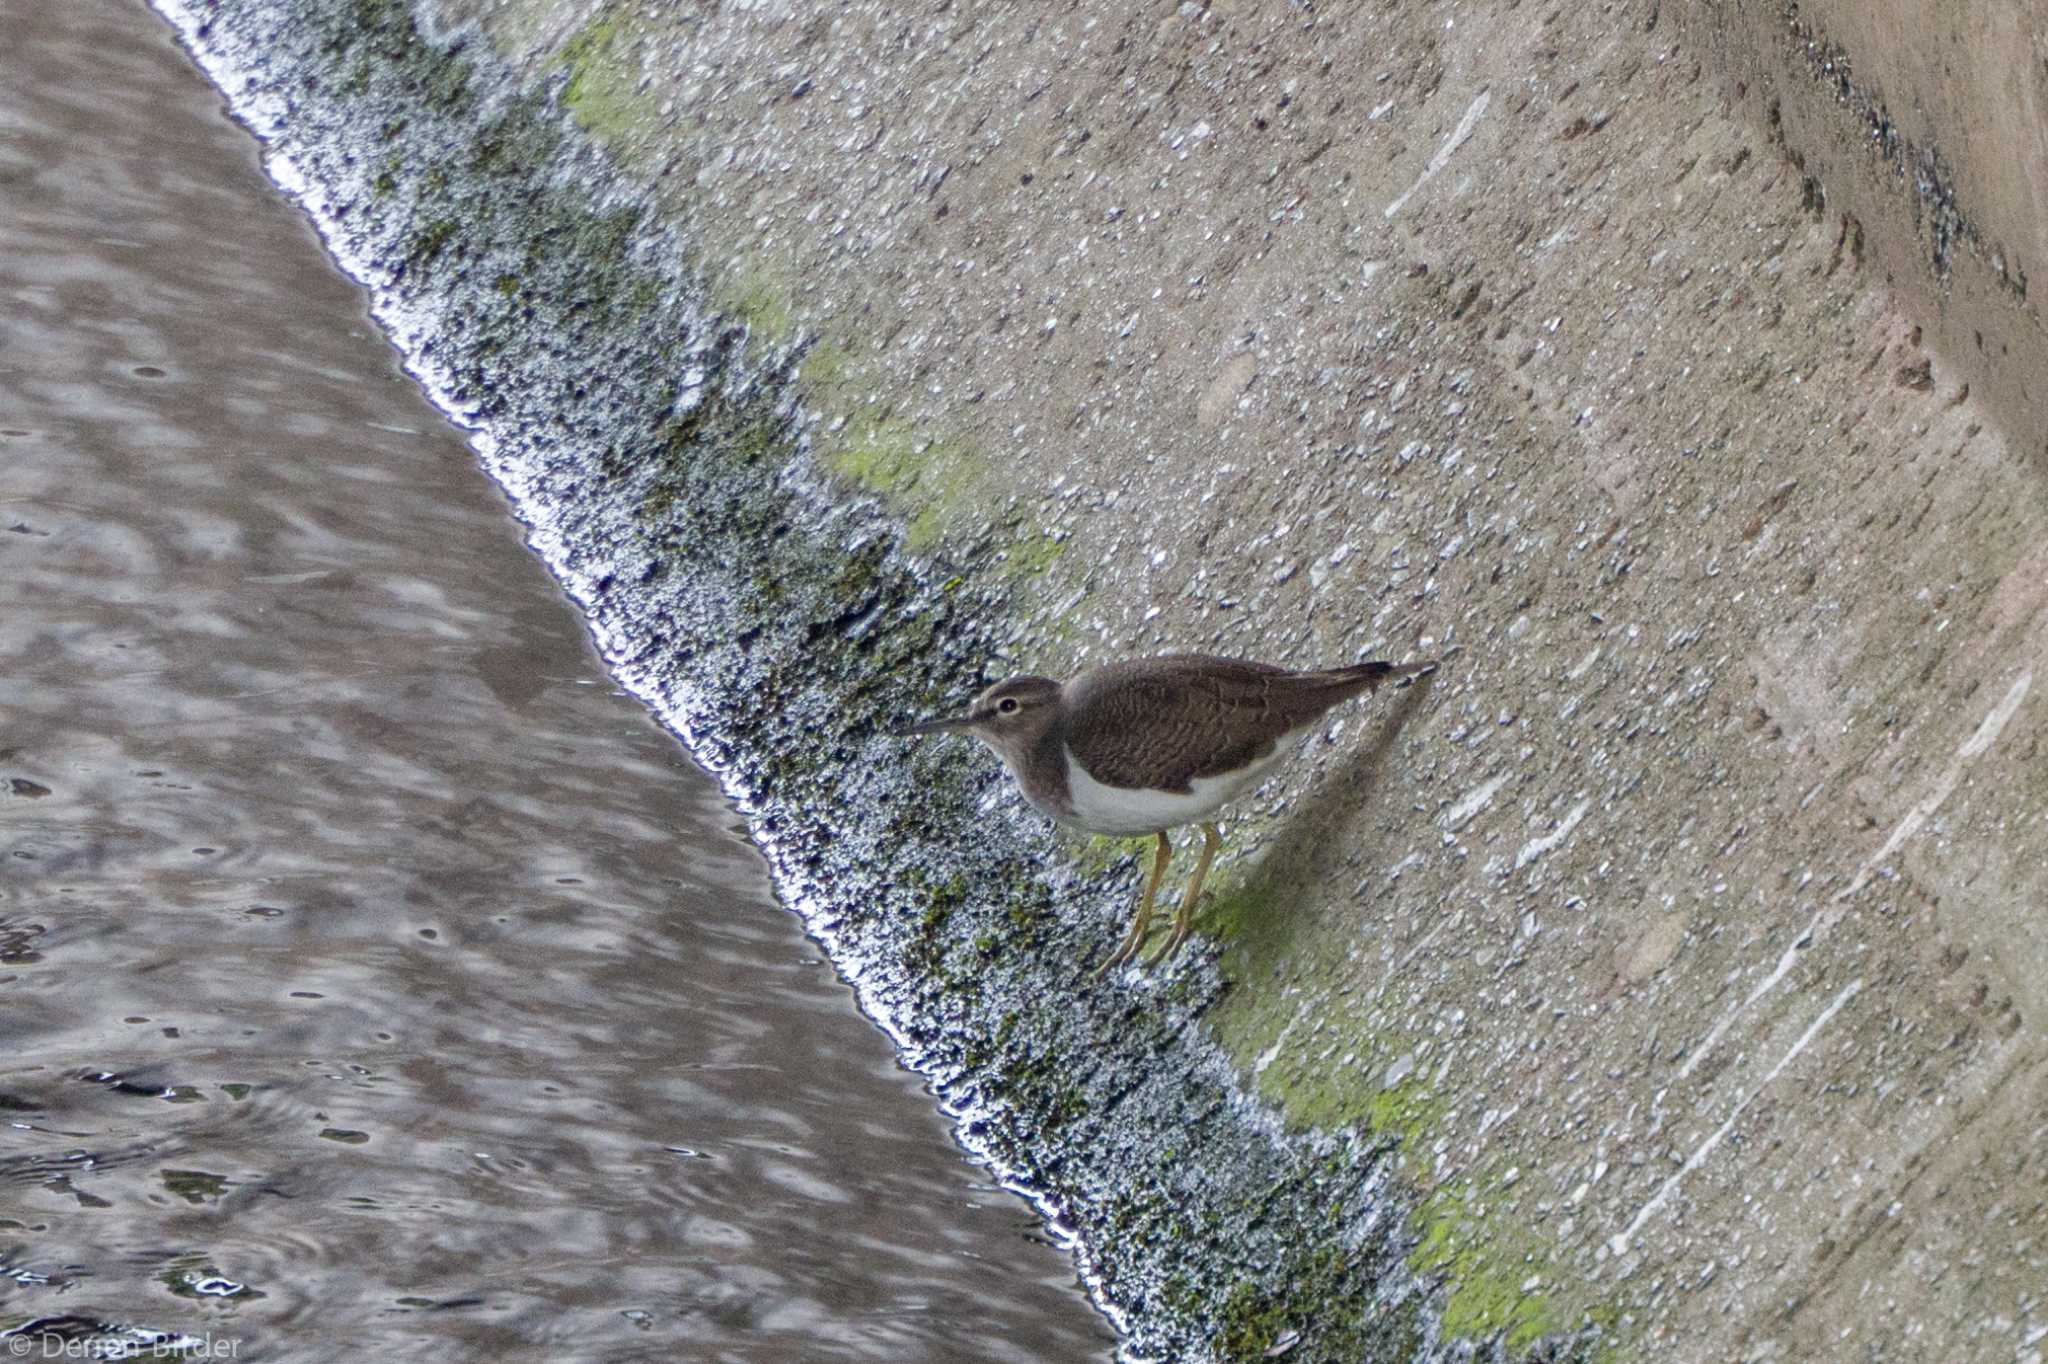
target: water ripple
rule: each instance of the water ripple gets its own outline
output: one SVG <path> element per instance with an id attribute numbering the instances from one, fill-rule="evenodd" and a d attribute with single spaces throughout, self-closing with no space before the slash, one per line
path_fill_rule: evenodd
<path id="1" fill-rule="evenodd" d="M 301 222 L 263 183 L 245 137 L 139 4 L 0 0 L 4 197 L 0 215 L 0 347 L 9 355 L 0 496 L 0 891 L 0 1326 L 114 1355 L 166 1337 L 243 1340 L 239 1358 L 330 1357 L 339 1345 L 394 1360 L 484 1356 L 631 1359 L 1067 1359 L 1107 1353 L 1111 1338 L 1015 1198 L 978 1186 L 930 1102 L 766 889 L 762 866 L 711 787 L 637 708 L 619 698 L 459 438 L 425 407 Z"/>

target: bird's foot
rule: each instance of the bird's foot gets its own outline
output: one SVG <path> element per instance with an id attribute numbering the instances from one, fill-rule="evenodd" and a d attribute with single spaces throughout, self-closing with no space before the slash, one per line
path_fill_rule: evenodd
<path id="1" fill-rule="evenodd" d="M 1144 936 L 1143 925 L 1134 925 L 1133 930 L 1127 933 L 1117 949 L 1092 974 L 1092 979 L 1099 980 L 1112 974 L 1130 962 L 1136 954 Z"/>
<path id="2" fill-rule="evenodd" d="M 1159 965 L 1176 955 L 1189 935 L 1190 930 L 1187 926 L 1177 925 L 1169 935 L 1164 944 L 1144 959 L 1143 964 L 1148 969 Z"/>

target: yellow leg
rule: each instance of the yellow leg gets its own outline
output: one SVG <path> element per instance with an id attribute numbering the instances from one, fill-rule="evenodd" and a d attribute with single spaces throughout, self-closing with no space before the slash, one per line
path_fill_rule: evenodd
<path id="1" fill-rule="evenodd" d="M 1136 915 L 1127 934 L 1116 951 L 1094 974 L 1097 978 L 1120 967 L 1134 955 L 1149 929 L 1158 887 L 1171 855 L 1171 846 L 1164 831 L 1159 831 L 1152 866 L 1144 888 Z"/>
<path id="2" fill-rule="evenodd" d="M 1203 827 L 1204 844 L 1177 912 L 1171 935 L 1161 949 L 1145 961 L 1148 966 L 1157 965 L 1175 954 L 1189 935 L 1195 909 L 1201 895 L 1205 879 L 1213 859 L 1221 844 L 1220 834 L 1214 823 L 1205 823 Z"/>

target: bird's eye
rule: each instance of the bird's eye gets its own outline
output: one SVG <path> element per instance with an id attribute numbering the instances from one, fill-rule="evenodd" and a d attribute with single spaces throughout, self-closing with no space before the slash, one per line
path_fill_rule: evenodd
<path id="1" fill-rule="evenodd" d="M 1006 697 L 999 702 L 998 709 L 1000 713 L 1007 714 L 1017 712 L 1020 703 L 1013 697 Z"/>

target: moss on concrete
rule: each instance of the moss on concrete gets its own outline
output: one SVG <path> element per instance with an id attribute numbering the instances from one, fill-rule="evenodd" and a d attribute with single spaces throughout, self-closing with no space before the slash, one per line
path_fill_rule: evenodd
<path id="1" fill-rule="evenodd" d="M 883 496 L 905 520 L 906 545 L 914 552 L 931 552 L 979 506 L 985 457 L 955 441 L 938 441 L 899 417 L 869 415 L 852 391 L 860 373 L 851 348 L 828 337 L 813 336 L 797 371 L 798 392 L 819 421 L 818 445 L 823 462 L 862 489 Z M 629 63 L 634 44 L 644 37 L 631 6 L 611 5 L 602 10 L 562 45 L 555 62 L 566 73 L 561 102 L 578 124 L 628 166 L 634 165 L 649 130 L 659 121 L 659 107 Z M 774 351 L 792 344 L 801 334 L 793 283 L 773 257 L 758 255 L 740 262 L 703 262 L 712 299 L 723 313 L 742 321 L 759 344 Z M 1013 577 L 1043 574 L 1064 549 L 1059 539 L 1023 531 L 1005 553 L 1005 570 Z"/>
<path id="2" fill-rule="evenodd" d="M 1255 1090 L 1300 1129 L 1352 1132 L 1360 1143 L 1397 1153 L 1405 1176 L 1427 1191 L 1410 1221 L 1418 1242 L 1408 1261 L 1412 1269 L 1443 1282 L 1447 1297 L 1441 1329 L 1451 1338 L 1504 1338 L 1516 1352 L 1607 1316 L 1596 1294 L 1557 1294 L 1552 1287 L 1569 1281 L 1530 1225 L 1507 1204 L 1498 1176 L 1454 1175 L 1437 1183 L 1433 1153 L 1453 1132 L 1448 1103 L 1415 1059 L 1424 1040 L 1369 1026 L 1344 999 L 1315 987 L 1313 973 L 1297 973 L 1295 990 L 1233 991 L 1211 1018 L 1220 1038 L 1249 1073 Z M 1236 888 L 1203 922 L 1210 930 L 1236 935 L 1231 953 L 1258 959 L 1243 939 L 1277 907 L 1269 887 Z"/>
<path id="3" fill-rule="evenodd" d="M 1603 1304 L 1584 1302 L 1585 1294 L 1556 1294 L 1559 1270 L 1532 1229 L 1501 1207 L 1512 1198 L 1513 1177 L 1506 1171 L 1490 1170 L 1483 1175 L 1457 1177 L 1438 1186 L 1423 1202 L 1412 1220 L 1420 1238 L 1408 1261 L 1417 1272 L 1443 1278 L 1449 1289 L 1441 1326 L 1452 1337 L 1481 1338 L 1499 1335 L 1517 1352 L 1541 1339 L 1613 1316 Z"/>
<path id="4" fill-rule="evenodd" d="M 780 348 L 796 338 L 797 328 L 791 294 L 786 284 L 764 265 L 756 263 L 720 278 L 713 287 L 722 311 L 743 321 L 755 337 L 768 348 Z M 813 382 L 818 368 L 809 355 L 799 377 L 808 386 Z"/>
<path id="5" fill-rule="evenodd" d="M 1305 959 L 1288 911 L 1297 908 L 1283 884 L 1262 864 L 1225 872 L 1215 898 L 1197 923 L 1224 946 L 1223 968 L 1235 982 L 1269 981 L 1284 970 L 1287 988 L 1234 989 L 1210 1016 L 1211 1025 L 1258 1092 L 1299 1129 L 1351 1132 L 1360 1143 L 1399 1154 L 1401 1170 L 1426 1192 L 1410 1222 L 1418 1243 L 1408 1259 L 1413 1270 L 1443 1282 L 1447 1299 L 1441 1328 L 1451 1338 L 1502 1338 L 1516 1352 L 1605 1315 L 1596 1295 L 1577 1293 L 1560 1300 L 1548 1286 L 1565 1280 L 1532 1227 L 1504 1205 L 1497 1182 L 1460 1174 L 1438 1182 L 1432 1153 L 1453 1134 L 1450 1107 L 1416 1057 L 1426 1054 L 1425 1039 L 1372 1025 L 1355 997 L 1335 991 L 1338 972 Z"/>
<path id="6" fill-rule="evenodd" d="M 1418 1052 L 1423 1039 L 1368 1027 L 1348 1000 L 1316 987 L 1314 971 L 1303 972 L 1286 914 L 1295 906 L 1287 888 L 1261 863 L 1226 865 L 1215 874 L 1196 923 L 1201 932 L 1224 947 L 1223 969 L 1236 982 L 1265 981 L 1285 965 L 1298 990 L 1235 988 L 1210 1016 L 1210 1026 L 1250 1076 L 1254 1089 L 1298 1129 L 1350 1133 L 1367 1146 L 1397 1152 L 1410 1175 L 1426 1186 L 1430 1152 L 1448 1132 L 1449 1105 L 1412 1062 L 1398 1079 L 1386 1080 L 1399 1061 Z M 1504 1209 L 1498 1175 L 1491 1181 L 1461 1175 L 1428 1190 L 1410 1222 L 1417 1241 L 1409 1267 L 1445 1284 L 1446 1304 L 1440 1328 L 1451 1338 L 1482 1340 L 1499 1336 L 1515 1353 L 1609 1315 L 1597 1301 L 1582 1293 L 1563 1303 L 1547 1288 L 1560 1274 L 1534 1231 Z M 1225 1358 L 1255 1358 L 1287 1330 L 1299 1305 L 1288 1295 L 1266 1292 L 1247 1282 L 1234 1291 Z M 1146 857 L 1150 841 L 1095 838 L 1080 842 L 1080 861 L 1094 872 Z M 1160 900 L 1170 910 L 1175 903 L 1173 875 L 1171 867 Z"/>
<path id="7" fill-rule="evenodd" d="M 636 36 L 633 7 L 615 4 L 604 9 L 566 42 L 556 58 L 567 77 L 561 96 L 563 105 L 586 131 L 604 140 L 617 156 L 632 165 L 642 133 L 659 108 L 627 64 L 631 45 Z"/>
<path id="8" fill-rule="evenodd" d="M 893 508 L 906 515 L 905 544 L 913 553 L 935 549 L 954 519 L 973 499 L 978 461 L 964 447 L 922 435 L 903 419 L 886 417 L 860 417 L 824 442 L 823 456 L 829 466 L 860 489 L 885 496 Z"/>
<path id="9" fill-rule="evenodd" d="M 628 490 L 652 554 L 650 576 L 702 562 L 703 546 L 743 545 L 763 558 L 750 601 L 732 617 L 737 633 L 798 638 L 758 650 L 728 721 L 734 731 L 784 734 L 775 719 L 830 684 L 843 707 L 881 678 L 930 669 L 952 627 L 879 536 L 850 547 L 780 537 L 783 498 L 757 494 L 790 451 L 789 411 L 779 387 L 714 384 L 678 410 L 676 353 L 649 339 L 645 369 L 574 376 L 562 401 L 583 404 L 587 387 L 656 395 L 664 415 L 645 440 L 617 436 L 596 461 L 606 487 Z M 479 124 L 470 143 L 474 181 L 379 180 L 414 270 L 452 270 L 457 251 L 475 254 L 480 315 L 460 365 L 516 347 L 529 329 L 569 325 L 569 346 L 660 335 L 665 287 L 633 252 L 644 222 L 636 210 L 600 211 L 576 191 L 542 189 L 515 205 L 487 207 L 473 185 L 547 163 L 554 149 L 532 105 L 516 105 Z M 904 877 L 888 890 L 894 904 L 913 902 L 899 946 L 927 1012 L 947 1027 L 921 1041 L 942 1058 L 965 1057 L 985 1090 L 1014 1103 L 1040 1137 L 1121 1124 L 1080 1066 L 1079 1038 L 1024 1024 L 1013 1009 L 996 1025 L 973 1011 L 1004 956 L 1039 949 L 1059 918 L 1035 868 L 1012 859 L 1001 877 Z M 1340 1153 L 1293 1167 L 1284 1187 L 1267 1191 L 1275 1220 L 1305 1217 L 1317 1234 L 1285 1237 L 1272 1263 L 1234 1283 L 1183 1282 L 1179 1310 L 1209 1326 L 1226 1357 L 1258 1358 L 1299 1331 L 1298 1358 L 1407 1357 L 1421 1340 L 1420 1304 L 1412 1294 L 1383 1309 L 1368 1288 L 1381 1268 L 1370 1251 L 1338 1248 L 1328 1234 L 1357 1211 L 1318 1220 L 1314 1206 L 1363 1182 L 1366 1164 Z M 960 442 L 939 439 L 858 390 L 868 379 L 853 349 L 824 337 L 797 363 L 798 392 L 841 428 L 816 439 L 826 466 L 904 515 L 911 549 L 936 549 L 983 504 L 985 456 Z M 1443 1115 L 1420 1078 L 1374 1090 L 1346 1089 L 1284 1048 L 1259 1085 L 1296 1122 L 1357 1128 L 1365 1151 L 1420 1152 Z M 1087 1209 L 1104 1242 L 1121 1234 L 1213 1249 L 1227 1233 L 1264 1245 L 1261 1217 L 1242 1227 L 1169 1186 L 1193 1152 L 1163 1149 L 1120 1177 L 1141 1185 L 1117 1212 Z M 632 40 L 622 10 L 606 10 L 562 49 L 563 103 L 599 138 L 631 138 L 644 111 L 622 71 Z M 794 743 L 770 747 L 747 772 L 757 798 L 772 808 L 828 810 L 838 797 L 850 734 L 870 718 L 855 714 L 845 735 L 828 729 L 839 715 Z M 1280 886 L 1227 868 L 1205 926 L 1230 942 L 1238 980 L 1252 979 L 1286 957 Z M 1509 1301 L 1479 1241 L 1461 1233 L 1449 1208 L 1421 1231 L 1435 1258 L 1418 1264 L 1474 1282 L 1461 1322 L 1527 1339 L 1532 1317 Z M 999 585 L 1058 572 L 1068 541 L 1019 521 L 999 529 L 969 582 Z M 798 321 L 768 265 L 726 286 L 755 341 L 771 352 L 796 340 Z M 1174 1035 L 1206 1001 L 1200 974 L 1172 974 L 1145 1005 L 1112 1002 L 1120 1028 Z M 980 770 L 952 761 L 922 769 L 920 795 L 954 818 L 972 820 Z M 435 107 L 461 107 L 465 63 L 450 57 L 418 78 L 422 100 Z M 1263 1014 L 1274 994 L 1261 988 L 1252 1011 L 1269 1047 L 1286 1025 Z M 889 628 L 848 645 L 840 640 L 886 604 Z M 1247 1032 L 1225 1017 L 1216 1026 L 1243 1059 Z M 902 841 L 934 837 L 934 825 L 908 821 Z M 1387 1061 L 1403 1039 L 1369 1039 Z M 867 905 L 846 912 L 883 921 L 883 910 Z M 1110 849 L 1094 868 L 1107 871 L 1123 854 Z"/>
<path id="10" fill-rule="evenodd" d="M 1068 541 L 1053 534 L 1021 528 L 1004 551 L 1001 567 L 1003 575 L 1012 580 L 1037 577 L 1049 573 L 1066 549 Z"/>
<path id="11" fill-rule="evenodd" d="M 1926 712 L 2019 665 L 2014 637 L 1987 646 L 1970 610 L 1897 608 L 1919 586 L 2009 573 L 2013 554 L 1923 548 L 1986 520 L 1959 489 L 1994 490 L 1990 507 L 2039 507 L 2038 485 L 1992 473 L 1994 436 L 1954 430 L 1934 465 L 1875 479 L 1890 450 L 1932 449 L 1953 382 L 1867 281 L 1856 220 L 1815 226 L 1821 188 L 1712 110 L 1697 64 L 1664 62 L 1667 39 L 1563 9 L 1483 8 L 1438 34 L 1384 5 L 1314 20 L 1242 7 L 1194 7 L 1166 21 L 1094 7 L 1100 42 L 994 8 L 962 18 L 962 40 L 900 56 L 892 11 L 853 5 L 811 31 L 728 6 L 665 34 L 679 75 L 713 63 L 686 126 L 660 131 L 673 206 L 699 222 L 715 299 L 770 348 L 814 342 L 799 378 L 820 456 L 906 521 L 948 574 L 944 595 L 984 612 L 1012 574 L 1052 602 L 1092 581 L 1086 614 L 1116 631 L 1253 650 L 1249 615 L 1324 642 L 1458 637 L 1467 675 L 1444 695 L 1432 748 L 1402 775 L 1404 828 L 1493 779 L 1511 748 L 1522 803 L 1501 802 L 1388 896 L 1408 923 L 1466 896 L 1486 902 L 1411 966 L 1344 901 L 1357 872 L 1319 865 L 1296 889 L 1232 867 L 1202 923 L 1228 946 L 1216 1030 L 1297 1122 L 1343 1122 L 1419 1167 L 1469 1123 L 1491 1057 L 1516 1042 L 1598 1066 L 1614 1083 L 1592 1105 L 1626 1129 L 1669 1065 L 1616 1043 L 1646 1011 L 1695 1038 L 1717 1024 L 1725 980 L 1770 969 L 1782 945 L 1780 868 L 1853 869 L 1962 742 Z M 1685 984 L 1648 1002 L 1606 981 L 1642 885 L 1629 832 L 1695 820 L 1730 830 L 1723 932 Z M 1432 1270 L 1476 1283 L 1452 1316 L 1474 1331 L 1528 1332 L 1518 1199 L 1477 1200 L 1489 1173 L 1450 1171 L 1422 1215 Z M 1003 477 L 1044 484 L 1070 464 L 1076 436 L 1137 434 L 1144 466 L 1104 451 L 1088 482 L 1126 501 L 1066 517 L 1078 544 L 985 515 L 987 459 L 914 405 L 929 390 L 981 395 L 976 431 L 1029 433 L 1001 447 Z M 1841 1088 L 1817 1083 L 1775 1115 L 1786 1144 L 1722 1147 L 1728 1178 L 1694 1182 L 1694 1215 L 1642 1249 L 1648 1266 L 1706 1253 L 1750 1212 L 1725 1191 L 1832 1158 Z M 611 5 L 571 45 L 566 82 L 580 117 L 635 165 L 652 124 L 634 70 L 643 11 Z M 1946 891 L 2032 904 L 2032 881 L 1956 857 L 1974 843 L 1995 860 L 2023 814 L 1971 780 L 1955 790 L 1956 833 L 1904 847 L 1900 877 L 1950 864 Z M 1643 1273 L 1615 1289 L 1693 1342 L 1710 1297 L 1766 1307 L 1782 1286 L 1760 1256 L 1697 1292 L 1644 1307 Z M 1802 512 L 1753 563 L 1742 558 L 1753 472 L 1797 449 Z M 1600 793 L 1581 838 L 1522 874 L 1514 846 L 1555 823 L 1535 787 Z M 1931 916 L 1915 927 L 1855 936 L 1859 961 L 1822 942 L 1802 970 L 1900 973 Z M 1449 1014 L 1490 993 L 1502 1007 L 1391 1086 L 1367 1083 L 1422 1046 L 1413 1014 Z M 1178 428 L 1252 317 L 1259 379 L 1217 389 L 1227 427 Z M 995 135 L 981 61 L 997 49 L 1048 76 Z M 1623 1171 L 1593 1191 L 1572 1255 L 1641 1207 L 1648 1171 Z M 1496 99 L 1450 176 L 1414 182 L 1433 141 L 1489 85 Z M 1166 129 L 1206 125 L 1161 175 L 1159 128 L 1080 127 L 1079 111 L 1121 108 L 1140 98 Z M 1170 549 L 1215 569 L 1184 595 L 1138 558 L 1139 499 Z M 1897 1167 L 1897 1122 L 1873 1112 L 1864 1152 L 1908 1204 L 1938 1183 Z M 1505 985 L 1480 957 L 1528 913 L 1546 925 Z M 829 591 L 887 601 L 888 570 L 864 555 L 829 577 Z M 1051 671 L 1075 653 L 1072 621 L 1047 617 L 1028 662 Z M 862 335 L 808 316 L 788 280 L 819 281 Z M 1795 732 L 1784 745 L 1734 724 L 1754 690 Z M 869 154 L 849 135 L 858 98 L 887 113 L 887 142 Z M 1339 565 L 1320 537 L 1348 518 L 1380 538 Z M 1354 78 L 1385 60 L 1387 118 L 1360 113 Z M 1264 104 L 1275 59 L 1302 74 L 1284 117 Z M 510 11 L 536 44 L 566 12 L 525 0 Z M 1695 663 L 1650 658 L 1707 625 L 1716 639 Z M 745 156 L 709 190 L 699 138 Z M 1571 1163 L 1511 1123 L 1486 1142 Z M 1855 1320 L 1849 1274 L 1830 1273 L 1831 1325 Z M 1796 1032 L 1805 1002 L 1786 990 L 1757 1010 Z M 1894 1282 L 1909 1318 L 1939 1326 L 1918 1283 Z M 1916 1044 L 1863 1031 L 1857 1055 L 1898 1054 Z M 1155 586 L 1174 593 L 1156 627 L 1137 624 Z M 907 97 L 943 83 L 968 94 L 940 108 Z M 1939 1067 L 1955 1100 L 1982 1061 Z M 647 501 L 666 524 L 688 498 L 670 490 Z M 789 610 L 785 578 L 762 574 L 756 590 Z M 1606 649 L 1600 673 L 1580 687 L 1576 659 Z M 1887 395 L 1894 373 L 1942 379 Z M 1502 73 L 1528 90 L 1504 116 Z M 352 56 L 343 79 L 367 91 L 367 64 Z M 1974 345 L 2004 353 L 2004 318 Z M 426 81 L 424 101 L 458 100 L 447 82 Z M 1380 508 L 1392 460 L 1406 491 Z M 1397 541 L 1431 552 L 1387 566 Z M 1088 223 L 1087 263 L 1064 244 Z M 2019 792 L 2039 766 L 2002 769 Z M 1383 967 L 1401 998 L 1373 997 Z M 1236 447 L 1276 456 L 1245 469 Z M 2008 530 L 2039 544 L 2032 517 Z"/>

